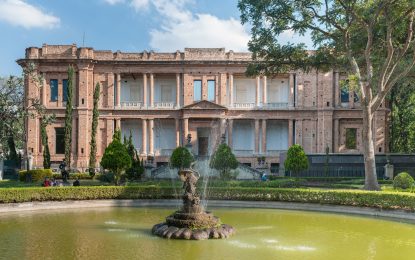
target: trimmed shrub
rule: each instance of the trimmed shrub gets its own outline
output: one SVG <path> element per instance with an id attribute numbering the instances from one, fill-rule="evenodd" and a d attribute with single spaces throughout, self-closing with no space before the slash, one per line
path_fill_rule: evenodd
<path id="1" fill-rule="evenodd" d="M 220 173 L 220 178 L 226 180 L 237 178 L 235 174 L 232 174 L 231 170 L 235 169 L 237 168 L 239 163 L 238 162 L 230 147 L 226 144 L 225 145 L 224 143 L 219 145 L 219 146 L 211 158 L 209 166 L 214 169 L 218 170 Z"/>
<path id="2" fill-rule="evenodd" d="M 308 159 L 301 145 L 295 144 L 288 149 L 287 153 L 287 157 L 284 163 L 285 170 L 287 170 L 291 172 L 297 173 L 301 171 L 306 170 L 308 169 L 309 165 Z"/>
<path id="3" fill-rule="evenodd" d="M 191 153 L 184 147 L 177 147 L 173 152 L 170 158 L 170 167 L 173 168 L 180 169 L 189 168 L 194 160 L 194 159 Z"/>
<path id="4" fill-rule="evenodd" d="M 69 179 L 77 179 L 77 178 L 82 180 L 93 179 L 93 177 L 91 177 L 89 173 L 70 173 L 69 175 Z M 59 173 L 53 173 L 52 177 L 56 179 L 62 179 L 62 175 Z"/>
<path id="5" fill-rule="evenodd" d="M 268 188 L 216 187 L 209 189 L 208 199 L 225 200 L 260 201 L 276 201 L 327 204 L 353 206 L 378 208 L 383 209 L 399 209 L 415 211 L 415 194 L 403 192 L 387 192 L 355 190 L 329 190 L 307 189 L 275 188 Z M 174 199 L 176 187 L 163 187 L 153 185 L 149 186 L 92 186 L 70 187 L 56 187 L 48 189 L 41 187 L 17 188 L 0 188 L 0 203 L 26 202 L 35 201 L 52 201 L 75 200 L 110 199 Z"/>
<path id="6" fill-rule="evenodd" d="M 53 174 L 51 169 L 36 169 L 34 170 L 29 170 L 28 172 L 25 170 L 19 171 L 19 180 L 22 181 L 26 181 L 27 175 L 30 174 L 31 176 L 31 181 L 35 181 L 35 182 L 43 180 L 46 177 L 52 178 Z"/>
<path id="7" fill-rule="evenodd" d="M 408 174 L 410 173 L 405 172 L 401 172 L 394 178 L 393 182 L 393 186 L 396 190 L 398 188 L 402 189 L 406 189 L 411 188 L 414 184 L 415 182 L 411 175 Z"/>

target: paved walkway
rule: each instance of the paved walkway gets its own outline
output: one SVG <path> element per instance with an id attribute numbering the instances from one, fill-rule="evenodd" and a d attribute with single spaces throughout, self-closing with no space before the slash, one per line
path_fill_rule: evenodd
<path id="1" fill-rule="evenodd" d="M 401 210 L 385 210 L 372 208 L 345 206 L 331 205 L 325 205 L 310 203 L 277 202 L 261 201 L 233 201 L 209 200 L 208 204 L 210 208 L 215 207 L 252 208 L 262 208 L 311 211 L 322 212 L 347 214 L 360 215 L 389 218 L 415 221 L 415 213 Z M 66 209 L 94 208 L 109 207 L 175 207 L 182 201 L 174 200 L 82 200 L 78 201 L 59 201 L 18 203 L 0 204 L 0 214 L 3 215 L 14 212 L 43 211 Z"/>

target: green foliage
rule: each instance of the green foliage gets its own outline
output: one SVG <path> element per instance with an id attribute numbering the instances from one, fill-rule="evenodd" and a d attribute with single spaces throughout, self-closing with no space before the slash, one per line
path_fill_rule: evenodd
<path id="1" fill-rule="evenodd" d="M 34 169 L 36 170 L 32 170 L 26 171 L 27 170 L 19 171 L 19 180 L 22 181 L 26 181 L 27 179 L 27 178 L 28 173 L 31 177 L 31 181 L 42 181 L 45 177 L 49 177 L 50 178 L 53 176 L 52 171 L 51 169 Z"/>
<path id="2" fill-rule="evenodd" d="M 301 145 L 295 144 L 289 148 L 287 153 L 287 157 L 284 163 L 285 170 L 291 171 L 295 173 L 297 173 L 304 170 L 307 170 L 309 165 L 308 159 Z"/>
<path id="3" fill-rule="evenodd" d="M 180 169 L 189 168 L 194 160 L 194 159 L 191 153 L 184 147 L 177 147 L 173 152 L 170 158 L 170 167 Z"/>
<path id="4" fill-rule="evenodd" d="M 132 162 L 127 150 L 126 150 L 125 146 L 121 143 L 119 138 L 120 134 L 120 130 L 116 130 L 113 137 L 113 141 L 109 144 L 104 153 L 101 161 L 101 165 L 104 169 L 108 169 L 115 174 L 115 179 L 114 181 L 117 186 L 118 184 L 122 173 L 127 169 L 131 167 Z"/>
<path id="5" fill-rule="evenodd" d="M 73 66 L 69 66 L 68 69 L 67 98 L 65 114 L 65 137 L 64 135 L 65 143 L 65 159 L 66 163 L 69 168 L 71 167 L 71 155 L 72 133 L 72 121 L 73 99 L 73 88 L 74 70 Z"/>
<path id="6" fill-rule="evenodd" d="M 72 180 L 78 179 L 83 180 L 89 180 L 93 178 L 94 177 L 91 177 L 89 173 L 70 173 L 69 175 L 69 179 Z M 58 179 L 62 179 L 62 175 L 59 173 L 53 173 L 52 178 Z"/>
<path id="7" fill-rule="evenodd" d="M 11 160 L 17 163 L 18 161 L 18 155 L 16 151 L 16 145 L 15 147 L 14 137 L 12 133 L 9 133 L 7 141 L 9 152 L 7 158 L 9 160 Z"/>
<path id="8" fill-rule="evenodd" d="M 390 141 L 390 151 L 396 153 L 415 153 L 415 85 L 412 76 L 407 78 L 402 79 L 392 91 L 390 96 L 391 108 Z"/>
<path id="9" fill-rule="evenodd" d="M 140 160 L 137 151 L 134 146 L 133 143 L 131 130 L 130 133 L 128 140 L 124 135 L 124 145 L 131 159 L 132 163 L 130 168 L 126 170 L 126 173 L 127 177 L 130 181 L 135 180 L 139 180 L 144 173 L 144 165 Z"/>
<path id="10" fill-rule="evenodd" d="M 41 138 L 43 149 L 43 168 L 46 169 L 50 169 L 51 165 L 50 152 L 49 148 L 47 130 L 46 132 L 47 121 L 42 118 L 40 126 L 41 126 L 40 131 L 41 129 Z"/>
<path id="11" fill-rule="evenodd" d="M 394 178 L 393 182 L 393 186 L 396 190 L 398 188 L 403 189 L 407 189 L 412 188 L 415 182 L 413 178 L 409 173 L 405 172 L 401 172 Z"/>
<path id="12" fill-rule="evenodd" d="M 210 162 L 209 167 L 218 170 L 220 173 L 220 177 L 223 179 L 230 179 L 234 178 L 234 177 L 231 172 L 232 169 L 236 169 L 237 168 L 239 164 L 234 154 L 233 155 L 231 148 L 226 144 L 224 143 L 219 145 L 219 146 L 213 155 Z"/>
<path id="13" fill-rule="evenodd" d="M 379 208 L 380 209 L 400 209 L 404 210 L 415 211 L 415 194 L 406 192 L 377 192 L 357 190 L 337 190 L 315 189 L 270 188 L 216 187 L 209 189 L 208 199 L 232 200 L 255 201 L 270 201 L 293 202 L 324 204 Z M 103 199 L 174 199 L 176 187 L 159 187 L 154 185 L 152 186 L 92 186 L 70 187 L 59 187 L 48 189 L 40 187 L 16 188 L 4 188 L 0 189 L 0 203 L 10 203 L 40 201 L 86 200 Z"/>
<path id="14" fill-rule="evenodd" d="M 98 108 L 100 93 L 100 85 L 101 84 L 97 83 L 94 90 L 93 99 L 93 109 L 92 122 L 91 139 L 90 146 L 89 167 L 89 172 L 92 177 L 95 175 L 96 159 L 97 146 L 96 145 L 96 135 L 98 124 L 99 112 Z"/>

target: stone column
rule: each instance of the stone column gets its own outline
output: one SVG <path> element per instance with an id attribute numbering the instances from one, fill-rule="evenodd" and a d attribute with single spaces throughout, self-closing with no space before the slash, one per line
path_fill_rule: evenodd
<path id="1" fill-rule="evenodd" d="M 148 102 L 147 97 L 148 99 L 147 88 L 147 74 L 143 73 L 143 106 L 146 108 L 148 106 Z"/>
<path id="2" fill-rule="evenodd" d="M 175 124 L 176 138 L 176 147 L 179 147 L 180 145 L 180 119 L 176 118 L 175 120 Z"/>
<path id="3" fill-rule="evenodd" d="M 154 119 L 149 119 L 149 155 L 154 155 Z"/>
<path id="4" fill-rule="evenodd" d="M 262 95 L 263 100 L 262 103 L 263 101 L 263 106 L 264 106 L 268 103 L 267 98 L 267 76 L 263 76 L 263 97 Z"/>
<path id="5" fill-rule="evenodd" d="M 228 119 L 228 145 L 233 151 L 233 119 Z"/>
<path id="6" fill-rule="evenodd" d="M 142 147 L 141 154 L 144 156 L 148 155 L 147 154 L 147 121 L 146 119 L 142 119 Z"/>
<path id="7" fill-rule="evenodd" d="M 259 119 L 255 119 L 254 121 L 255 129 L 255 154 L 259 154 Z"/>
<path id="8" fill-rule="evenodd" d="M 334 100 L 334 107 L 339 107 L 340 105 L 340 91 L 339 72 L 335 71 L 337 72 L 334 72 L 334 91 L 335 95 Z"/>
<path id="9" fill-rule="evenodd" d="M 295 87 L 294 82 L 294 73 L 290 73 L 289 76 L 289 107 L 294 107 L 295 105 L 294 89 Z"/>
<path id="10" fill-rule="evenodd" d="M 179 108 L 180 106 L 180 73 L 177 73 L 176 76 L 176 107 Z"/>
<path id="11" fill-rule="evenodd" d="M 256 99 L 256 106 L 259 107 L 260 105 L 260 78 L 258 75 L 256 78 L 256 93 L 255 91 Z"/>
<path id="12" fill-rule="evenodd" d="M 221 118 L 220 121 L 220 137 L 221 139 L 222 135 L 226 134 L 226 120 L 225 118 Z"/>
<path id="13" fill-rule="evenodd" d="M 234 102 L 233 87 L 233 74 L 229 74 L 229 90 L 230 94 L 229 92 L 230 102 L 230 107 L 233 107 Z"/>
<path id="14" fill-rule="evenodd" d="M 333 142 L 333 152 L 336 153 L 338 152 L 339 146 L 339 119 L 334 119 L 334 125 Z"/>
<path id="15" fill-rule="evenodd" d="M 154 75 L 152 72 L 150 75 L 150 107 L 154 107 Z"/>
<path id="16" fill-rule="evenodd" d="M 262 154 L 266 155 L 267 151 L 267 146 L 266 148 L 267 140 L 267 121 L 266 119 L 262 119 L 262 128 L 261 126 L 262 130 Z"/>
<path id="17" fill-rule="evenodd" d="M 288 121 L 288 147 L 292 146 L 293 144 L 293 121 L 294 120 L 290 119 Z"/>
<path id="18" fill-rule="evenodd" d="M 121 106 L 121 74 L 119 73 L 117 74 L 116 75 L 116 94 L 117 92 L 116 99 L 116 106 L 119 107 Z"/>
<path id="19" fill-rule="evenodd" d="M 116 130 L 121 130 L 121 119 L 119 118 L 117 119 L 116 120 Z"/>

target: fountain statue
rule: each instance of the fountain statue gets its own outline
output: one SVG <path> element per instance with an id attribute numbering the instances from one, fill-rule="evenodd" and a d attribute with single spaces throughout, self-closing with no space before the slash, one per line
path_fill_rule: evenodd
<path id="1" fill-rule="evenodd" d="M 199 195 L 197 192 L 196 187 L 197 182 L 200 177 L 199 173 L 193 169 L 195 162 L 193 162 L 189 168 L 179 170 L 178 174 L 183 184 L 184 193 L 182 196 L 183 205 L 180 210 L 167 217 L 165 222 L 153 226 L 152 233 L 161 237 L 172 239 L 195 239 L 193 240 L 227 238 L 235 232 L 234 228 L 228 225 L 221 223 L 219 218 L 213 215 L 211 212 L 205 211 L 201 203 Z M 189 148 L 190 140 L 190 136 L 188 136 L 188 143 L 187 148 Z"/>

